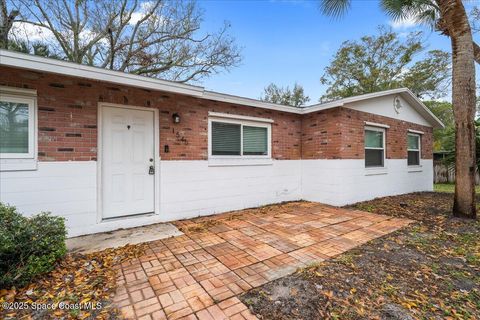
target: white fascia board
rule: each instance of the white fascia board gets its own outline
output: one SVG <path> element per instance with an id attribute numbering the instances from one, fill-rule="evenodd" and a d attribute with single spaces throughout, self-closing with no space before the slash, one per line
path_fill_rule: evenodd
<path id="1" fill-rule="evenodd" d="M 175 93 L 185 94 L 193 96 L 202 96 L 204 91 L 203 87 L 181 84 L 174 82 L 157 79 L 96 67 L 88 66 L 70 62 L 54 59 L 4 50 L 0 50 L 0 65 L 53 73 L 102 81 L 153 90 L 156 90 Z"/>
<path id="2" fill-rule="evenodd" d="M 247 106 L 286 112 L 290 113 L 301 114 L 303 113 L 304 108 L 287 106 L 278 104 L 271 103 L 253 99 L 247 98 L 231 95 L 209 91 L 205 91 L 205 92 L 202 98 L 205 99 L 242 105 L 246 105 Z"/>
<path id="3" fill-rule="evenodd" d="M 232 114 L 225 113 L 213 112 L 209 111 L 211 112 L 208 113 L 209 117 L 218 118 L 224 118 L 231 119 L 244 120 L 256 122 L 274 123 L 273 119 L 257 117 L 247 116 Z"/>

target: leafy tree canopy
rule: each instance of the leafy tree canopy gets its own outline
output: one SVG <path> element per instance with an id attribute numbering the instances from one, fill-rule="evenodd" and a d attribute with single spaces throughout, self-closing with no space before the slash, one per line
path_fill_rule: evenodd
<path id="1" fill-rule="evenodd" d="M 450 102 L 438 101 L 431 100 L 429 101 L 424 101 L 424 103 L 436 117 L 440 119 L 444 123 L 445 127 L 444 129 L 433 129 L 434 143 L 434 151 L 450 151 L 454 149 L 454 145 L 452 145 L 452 141 L 454 144 L 454 138 L 452 140 L 452 136 L 454 137 L 455 133 L 455 125 L 452 105 Z"/>
<path id="2" fill-rule="evenodd" d="M 305 96 L 304 90 L 302 86 L 296 83 L 292 89 L 289 87 L 281 87 L 272 83 L 264 88 L 264 92 L 260 99 L 264 101 L 280 104 L 292 106 L 296 107 L 300 107 L 306 104 L 310 99 L 306 94 Z"/>
<path id="3" fill-rule="evenodd" d="M 31 43 L 27 41 L 18 40 L 8 41 L 8 50 L 10 50 L 40 56 L 59 59 L 58 55 L 51 53 L 48 45 L 39 41 L 33 42 Z"/>
<path id="4" fill-rule="evenodd" d="M 329 101 L 346 97 L 402 87 L 409 87 L 419 98 L 436 98 L 444 96 L 447 92 L 451 80 L 450 59 L 450 54 L 439 50 L 434 50 L 426 52 L 424 59 L 413 62 L 414 57 L 425 50 L 420 32 L 413 32 L 404 37 L 384 27 L 379 27 L 379 35 L 365 36 L 357 41 L 345 41 L 338 50 L 330 64 L 325 68 L 325 72 L 321 79 L 321 83 L 328 86 L 326 94 L 321 97 L 320 101 Z"/>

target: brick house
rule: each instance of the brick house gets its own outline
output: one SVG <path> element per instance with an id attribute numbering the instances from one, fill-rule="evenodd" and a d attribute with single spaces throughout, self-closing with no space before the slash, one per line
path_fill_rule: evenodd
<path id="1" fill-rule="evenodd" d="M 14 205 L 27 215 L 48 211 L 66 218 L 70 236 L 99 232 L 222 212 L 284 201 L 304 199 L 335 205 L 342 205 L 381 196 L 432 190 L 432 128 L 444 126 L 408 89 L 396 89 L 300 108 L 279 105 L 205 90 L 201 87 L 181 84 L 45 58 L 0 50 L 0 201 Z"/>

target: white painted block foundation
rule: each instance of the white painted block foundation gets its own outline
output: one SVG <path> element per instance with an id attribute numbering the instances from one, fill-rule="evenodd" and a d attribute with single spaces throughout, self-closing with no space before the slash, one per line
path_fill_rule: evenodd
<path id="1" fill-rule="evenodd" d="M 160 193 L 161 211 L 167 220 L 175 220 L 181 218 L 187 218 L 252 207 L 268 204 L 301 199 L 301 161 L 282 160 L 284 161 L 275 161 L 270 165 L 228 166 L 208 166 L 208 161 L 161 161 L 161 188 Z"/>
<path id="2" fill-rule="evenodd" d="M 386 196 L 402 194 L 419 191 L 433 191 L 433 160 L 421 160 L 421 166 L 408 168 L 406 159 L 385 160 L 386 168 L 380 169 L 365 169 L 363 158 L 358 160 L 302 160 L 302 196 L 304 200 L 316 201 L 339 206 Z"/>
<path id="3" fill-rule="evenodd" d="M 274 162 L 270 165 L 226 166 L 209 166 L 207 161 L 160 161 L 160 188 L 159 192 L 160 212 L 153 214 L 105 221 L 101 221 L 101 214 L 97 212 L 97 163 L 93 161 L 71 162 L 38 162 L 38 170 L 26 171 L 0 172 L 0 201 L 14 205 L 27 216 L 44 211 L 49 211 L 66 219 L 70 237 L 86 234 L 144 225 L 165 221 L 169 221 L 287 201 L 302 199 L 336 205 L 342 205 L 384 196 L 420 191 L 431 191 L 433 187 L 433 165 L 431 160 L 422 160 L 422 166 L 411 173 L 404 160 L 387 160 L 387 169 L 383 172 L 373 172 L 365 169 L 363 160 L 283 160 Z"/>

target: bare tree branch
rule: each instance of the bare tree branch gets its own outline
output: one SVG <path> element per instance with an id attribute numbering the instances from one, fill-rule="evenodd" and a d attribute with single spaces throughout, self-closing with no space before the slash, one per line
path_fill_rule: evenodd
<path id="1" fill-rule="evenodd" d="M 17 0 L 28 8 L 22 15 L 22 21 L 48 30 L 53 34 L 53 39 L 49 39 L 48 46 L 59 56 L 71 61 L 127 72 L 181 82 L 194 81 L 237 65 L 241 61 L 240 50 L 228 33 L 230 26 L 226 22 L 217 33 L 205 33 L 201 31 L 203 14 L 194 1 L 185 1 L 95 0 L 72 1 L 64 0 Z"/>

